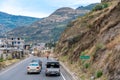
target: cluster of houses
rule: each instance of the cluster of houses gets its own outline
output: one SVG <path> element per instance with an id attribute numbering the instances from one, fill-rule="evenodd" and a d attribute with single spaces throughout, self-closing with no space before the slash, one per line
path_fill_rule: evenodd
<path id="1" fill-rule="evenodd" d="M 47 53 L 52 53 L 53 51 L 53 49 L 49 49 L 49 48 L 45 46 L 45 43 L 37 43 L 36 45 L 32 46 L 32 54 L 36 56 L 40 56 L 38 57 L 45 55 Z"/>
<path id="2" fill-rule="evenodd" d="M 30 45 L 31 44 L 26 44 L 24 40 L 21 38 L 0 38 L 0 59 L 6 60 L 7 59 L 21 58 L 25 56 L 25 54 L 27 54 L 33 52 L 31 53 L 37 56 L 40 56 L 45 53 L 47 52 L 51 52 L 51 48 L 50 50 L 49 48 L 45 46 L 45 43 L 39 43 L 35 44 L 31 47 Z M 31 48 L 30 50 L 30 46 Z"/>
<path id="3" fill-rule="evenodd" d="M 9 59 L 16 58 L 20 58 L 24 56 L 24 52 L 23 52 L 25 48 L 25 43 L 23 39 L 19 38 L 0 38 L 0 60 L 1 58 L 4 59 Z"/>

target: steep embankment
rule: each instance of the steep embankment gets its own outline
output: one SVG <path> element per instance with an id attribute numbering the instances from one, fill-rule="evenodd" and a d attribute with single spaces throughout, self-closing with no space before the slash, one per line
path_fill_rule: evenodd
<path id="1" fill-rule="evenodd" d="M 96 79 L 103 80 L 120 80 L 120 40 L 120 1 L 119 0 L 117 0 L 113 2 L 103 3 L 101 4 L 107 4 L 111 5 L 107 8 L 100 10 L 98 10 L 91 12 L 85 16 L 74 21 L 69 24 L 68 29 L 65 30 L 60 39 L 55 50 L 57 54 L 59 54 L 61 60 L 66 62 L 66 59 L 70 64 L 71 66 L 75 66 L 74 67 L 72 70 L 74 70 L 80 77 L 81 78 L 85 80 L 89 80 L 91 76 L 95 76 Z M 90 56 L 90 59 L 86 60 L 83 60 L 79 58 L 82 55 L 86 55 Z M 77 62 L 77 65 L 76 64 Z M 77 67 L 77 70 L 76 68 Z M 74 69 L 75 68 L 75 71 Z M 101 76 L 103 77 L 100 77 Z"/>

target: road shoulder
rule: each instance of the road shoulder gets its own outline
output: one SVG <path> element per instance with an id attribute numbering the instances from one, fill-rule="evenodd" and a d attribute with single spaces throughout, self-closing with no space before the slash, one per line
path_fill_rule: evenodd
<path id="1" fill-rule="evenodd" d="M 18 64 L 23 61 L 27 59 L 29 57 L 24 57 L 26 58 L 18 59 L 8 60 L 2 63 L 2 65 L 5 65 L 0 69 L 0 73 L 1 73 L 10 68 L 13 67 L 13 66 Z"/>
<path id="2" fill-rule="evenodd" d="M 60 61 L 61 66 L 64 70 L 66 73 L 67 74 L 68 74 L 71 80 L 78 80 L 78 78 L 74 76 L 72 72 L 67 68 L 67 65 L 66 67 L 64 63 Z"/>

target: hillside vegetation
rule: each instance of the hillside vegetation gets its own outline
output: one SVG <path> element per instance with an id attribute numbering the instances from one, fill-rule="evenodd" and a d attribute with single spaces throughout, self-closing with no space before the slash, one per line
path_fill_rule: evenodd
<path id="1" fill-rule="evenodd" d="M 98 4 L 100 3 L 94 3 L 92 4 L 91 4 L 87 6 L 81 6 L 76 9 L 78 10 L 91 10 Z"/>
<path id="2" fill-rule="evenodd" d="M 9 14 L 2 12 L 0 12 L 0 34 L 1 32 L 0 36 L 4 36 L 4 32 L 6 32 L 16 28 L 24 26 L 28 26 L 35 22 L 36 21 L 41 19 L 37 18 L 30 17 L 22 16 L 18 16 Z"/>
<path id="3" fill-rule="evenodd" d="M 67 64 L 75 74 L 76 75 L 83 80 L 90 80 L 90 77 L 93 76 L 95 77 L 95 80 L 120 80 L 120 1 L 118 0 L 112 1 L 110 0 L 110 2 L 104 1 L 100 4 L 99 3 L 100 8 L 102 5 L 102 9 L 97 8 L 99 7 L 94 7 L 97 9 L 95 9 L 81 18 L 79 18 L 75 20 L 69 24 L 67 29 L 65 30 L 61 36 L 59 41 L 55 49 L 55 53 L 58 55 L 59 59 Z M 84 55 L 90 56 L 90 59 L 86 60 L 82 59 L 80 59 L 80 56 L 86 56 Z M 104 6 L 104 5 L 109 5 L 105 7 Z"/>

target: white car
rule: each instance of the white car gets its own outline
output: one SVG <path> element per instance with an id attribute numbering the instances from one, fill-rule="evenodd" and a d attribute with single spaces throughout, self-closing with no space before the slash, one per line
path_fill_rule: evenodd
<path id="1" fill-rule="evenodd" d="M 28 74 L 31 73 L 40 73 L 41 71 L 41 67 L 39 63 L 35 62 L 31 62 L 28 66 L 27 68 L 27 72 Z"/>

